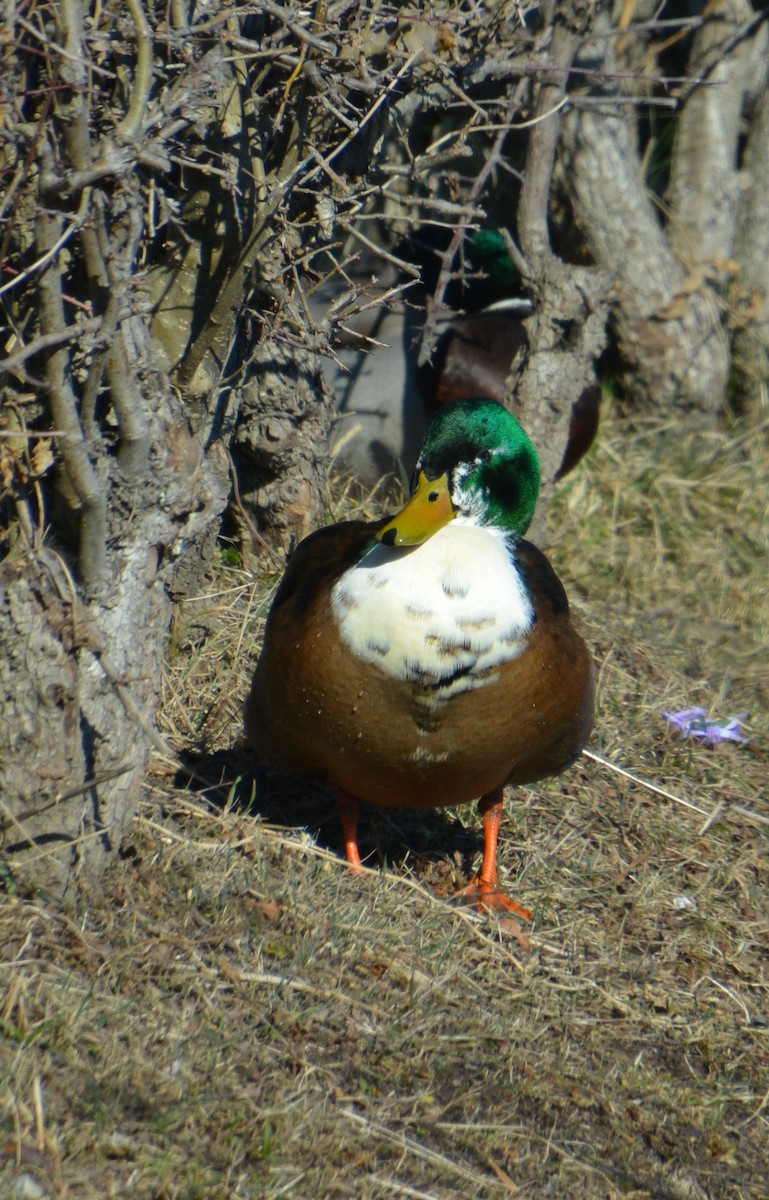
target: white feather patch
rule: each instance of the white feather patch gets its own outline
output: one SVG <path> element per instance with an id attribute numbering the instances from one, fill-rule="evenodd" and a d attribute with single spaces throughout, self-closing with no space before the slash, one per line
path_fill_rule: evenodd
<path id="1" fill-rule="evenodd" d="M 402 549 L 377 545 L 355 566 L 342 575 L 332 591 L 332 606 L 342 637 L 358 656 L 396 678 L 417 681 L 436 688 L 436 699 L 490 683 L 498 667 L 521 653 L 533 621 L 533 610 L 515 564 L 508 538 L 501 532 L 456 518 L 417 547 Z"/>

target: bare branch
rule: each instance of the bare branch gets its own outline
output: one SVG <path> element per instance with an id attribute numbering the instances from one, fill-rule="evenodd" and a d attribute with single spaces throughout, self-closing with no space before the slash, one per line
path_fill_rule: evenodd
<path id="1" fill-rule="evenodd" d="M 292 35 L 299 41 L 320 51 L 325 54 L 333 56 L 336 52 L 336 48 L 333 42 L 325 41 L 312 34 L 300 23 L 294 19 L 295 11 L 284 8 L 268 0 L 257 0 L 253 7 L 258 11 L 265 12 L 281 21 Z M 244 43 L 247 39 L 241 39 Z M 259 48 L 257 44 L 254 48 Z"/>
<path id="2" fill-rule="evenodd" d="M 703 24 L 695 38 L 690 62 L 701 73 L 707 73 L 713 86 L 698 88 L 688 95 L 677 122 L 668 198 L 673 217 L 670 227 L 671 248 L 685 261 L 696 262 L 732 258 L 738 203 L 741 185 L 736 163 L 745 98 L 766 69 L 766 27 L 760 29 L 755 39 L 735 38 L 736 32 L 751 26 L 749 0 L 724 0 L 712 18 Z"/>
<path id="3" fill-rule="evenodd" d="M 390 252 L 373 242 L 363 234 L 360 228 L 343 218 L 338 218 L 336 224 L 358 242 L 380 257 L 408 275 L 414 280 L 418 280 L 420 276 L 419 269 L 412 264 Z"/>
<path id="4" fill-rule="evenodd" d="M 426 319 L 419 350 L 418 364 L 422 365 L 431 359 L 435 329 L 443 308 L 443 300 L 449 281 L 454 259 L 466 235 L 471 220 L 470 215 L 460 218 L 448 247 L 442 255 L 439 276 Z M 513 114 L 519 109 L 524 85 L 519 84 L 509 102 L 504 120 L 482 168 L 475 179 L 467 199 L 467 207 L 471 210 L 476 204 L 492 171 L 500 160 L 503 146 Z"/>
<path id="5" fill-rule="evenodd" d="M 58 440 L 61 456 L 70 481 L 81 505 L 80 523 L 79 573 L 85 589 L 91 594 L 99 592 L 105 583 L 106 563 L 106 498 L 103 486 L 90 460 L 78 414 L 78 403 L 69 378 L 69 362 L 67 350 L 60 345 L 46 356 L 46 371 L 53 421 L 66 434 Z M 54 260 L 41 275 L 38 286 L 41 326 L 45 335 L 57 334 L 66 328 L 59 264 Z M 47 255 L 59 238 L 59 220 L 42 210 L 37 217 L 38 247 Z"/>
<path id="6" fill-rule="evenodd" d="M 75 325 L 36 337 L 26 346 L 12 355 L 0 360 L 0 372 L 4 372 L 10 375 L 17 373 L 25 361 L 42 353 L 48 349 L 78 340 L 84 336 L 98 332 L 102 324 L 101 318 L 90 318 Z"/>
<path id="7" fill-rule="evenodd" d="M 47 267 L 76 232 L 81 229 L 88 217 L 89 211 L 89 198 L 84 195 L 77 213 L 69 225 L 61 232 L 52 246 L 24 270 L 20 272 L 0 288 L 0 295 L 5 293 L 28 281 L 33 275 Z"/>
<path id="8" fill-rule="evenodd" d="M 134 142 L 143 132 L 144 121 L 153 78 L 152 33 L 140 0 L 125 0 L 136 29 L 136 64 L 134 78 L 134 86 L 128 110 L 125 116 L 119 123 L 115 131 L 117 142 Z"/>
<path id="9" fill-rule="evenodd" d="M 578 35 L 561 20 L 557 20 L 553 31 L 548 64 L 548 73 L 542 84 L 537 105 L 537 114 L 547 118 L 534 125 L 529 141 L 524 182 L 518 213 L 518 232 L 523 253 L 532 264 L 541 260 L 550 252 L 550 237 L 548 223 L 548 207 L 555 152 L 560 130 L 557 114 L 565 96 L 566 76 L 579 42 Z"/>

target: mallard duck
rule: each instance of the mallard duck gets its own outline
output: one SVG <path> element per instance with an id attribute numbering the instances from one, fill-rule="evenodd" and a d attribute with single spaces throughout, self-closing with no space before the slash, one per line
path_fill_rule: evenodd
<path id="1" fill-rule="evenodd" d="M 464 310 L 443 316 L 436 329 L 437 338 L 430 361 L 418 368 L 414 379 L 423 399 L 425 413 L 428 419 L 442 406 L 470 396 L 484 395 L 504 403 L 507 381 L 518 357 L 522 363 L 528 351 L 528 336 L 525 321 L 534 311 L 533 301 L 520 295 L 521 282 L 501 232 L 486 226 L 467 235 L 464 248 L 464 269 L 451 281 L 444 294 L 444 303 L 450 308 Z M 555 477 L 556 481 L 573 469 L 591 446 L 598 430 L 600 411 L 600 387 L 594 385 L 586 387 L 572 404 L 567 443 Z M 437 280 L 434 251 L 429 239 L 415 245 L 427 286 L 433 289 Z"/>
<path id="2" fill-rule="evenodd" d="M 442 328 L 431 361 L 417 370 L 415 381 L 423 397 L 425 412 L 428 418 L 445 405 L 480 391 L 501 403 L 505 398 L 507 381 L 516 356 L 525 352 L 528 344 L 523 318 L 529 314 L 517 304 L 500 305 L 472 314 L 453 316 Z M 590 385 L 582 390 L 571 408 L 567 442 L 561 462 L 554 479 L 559 480 L 576 466 L 593 443 L 599 426 L 601 392 L 597 385 Z"/>
<path id="3" fill-rule="evenodd" d="M 302 541 L 291 558 L 268 617 L 263 647 L 244 714 L 247 738 L 262 758 L 291 771 L 319 773 L 335 786 L 347 860 L 354 871 L 362 868 L 356 833 L 359 804 L 421 808 L 458 805 L 477 799 L 483 816 L 484 846 L 481 868 L 464 893 L 480 907 L 532 915 L 504 895 L 497 882 L 497 845 L 504 787 L 558 774 L 573 762 L 586 742 L 593 720 L 593 664 L 586 645 L 571 623 L 565 591 L 545 556 L 523 538 L 534 511 L 540 482 L 536 449 L 515 418 L 494 400 L 471 398 L 441 410 L 428 427 L 416 469 L 412 497 L 396 517 L 373 523 L 354 521 L 323 528 Z"/>
<path id="4" fill-rule="evenodd" d="M 427 294 L 435 291 L 445 241 L 429 229 L 417 231 L 400 249 L 402 256 L 420 265 L 423 287 L 405 291 L 405 302 L 382 308 L 370 304 L 349 320 L 335 345 L 338 358 L 326 360 L 324 373 L 339 399 L 340 412 L 332 437 L 332 450 L 339 465 L 364 485 L 373 486 L 386 475 L 398 477 L 402 463 L 411 472 L 427 422 L 442 405 L 477 395 L 505 401 L 507 380 L 517 359 L 523 361 L 529 349 L 525 322 L 535 309 L 531 300 L 520 295 L 521 282 L 501 233 L 491 227 L 469 232 L 444 293 L 442 310 L 433 330 L 434 347 L 428 362 L 417 366 L 417 352 L 424 324 Z M 590 385 L 572 404 L 567 444 L 555 478 L 560 479 L 577 464 L 595 439 L 599 421 L 600 388 Z M 324 317 L 334 291 L 325 287 L 311 303 L 319 321 Z M 365 261 L 361 268 L 365 279 L 376 273 L 376 262 Z"/>

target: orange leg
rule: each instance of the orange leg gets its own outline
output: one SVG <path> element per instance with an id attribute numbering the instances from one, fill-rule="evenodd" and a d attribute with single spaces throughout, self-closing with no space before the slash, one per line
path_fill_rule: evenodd
<path id="1" fill-rule="evenodd" d="M 359 803 L 358 798 L 338 787 L 336 793 L 338 812 L 343 834 L 346 858 L 351 871 L 355 873 L 362 873 L 363 869 L 357 841 L 357 827 L 359 812 Z"/>
<path id="2" fill-rule="evenodd" d="M 480 874 L 470 880 L 467 887 L 458 894 L 482 910 L 485 909 L 510 912 L 529 920 L 533 914 L 527 909 L 510 900 L 500 889 L 497 876 L 497 845 L 502 813 L 502 789 L 500 788 L 480 798 L 479 809 L 483 817 L 484 847 Z"/>

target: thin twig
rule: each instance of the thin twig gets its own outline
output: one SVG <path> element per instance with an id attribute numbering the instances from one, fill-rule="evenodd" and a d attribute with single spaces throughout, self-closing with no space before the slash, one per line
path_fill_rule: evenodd
<path id="1" fill-rule="evenodd" d="M 31 278 L 34 274 L 43 270 L 58 254 L 70 239 L 84 224 L 89 217 L 90 203 L 90 195 L 84 192 L 77 212 L 73 220 L 47 249 L 36 260 L 6 283 L 0 287 L 0 296 Z"/>
<path id="2" fill-rule="evenodd" d="M 343 1113 L 350 1122 L 381 1138 L 417 1158 L 429 1163 L 472 1183 L 474 1187 L 485 1191 L 502 1187 L 499 1181 L 472 1169 L 466 1165 L 437 1152 L 401 1132 L 395 1132 L 382 1124 L 347 1108 Z M 508 1189 L 503 1189 L 508 1194 Z"/>
<path id="3" fill-rule="evenodd" d="M 12 355 L 0 360 L 0 371 L 10 374 L 15 373 L 27 359 L 41 353 L 46 350 L 78 339 L 82 337 L 99 331 L 102 324 L 101 318 L 90 318 L 77 324 L 36 337 L 26 347 Z M 53 434 L 60 436 L 63 431 L 48 431 L 47 437 Z M 46 436 L 46 434 L 35 433 L 30 437 Z"/>
<path id="4" fill-rule="evenodd" d="M 653 793 L 659 795 L 707 818 L 707 823 L 702 827 L 702 832 L 706 831 L 723 806 L 723 801 L 718 802 L 715 813 L 701 807 L 622 768 L 589 750 L 583 749 L 582 754 L 587 757 L 614 772 Z M 760 824 L 769 825 L 769 819 L 741 805 L 730 805 L 728 810 Z"/>
<path id="5" fill-rule="evenodd" d="M 358 241 L 377 256 L 389 262 L 415 280 L 420 279 L 420 273 L 418 268 L 390 252 L 384 247 L 377 245 L 365 236 L 358 226 L 352 224 L 343 218 L 338 218 L 337 223 L 340 228 L 356 241 Z"/>
<path id="6" fill-rule="evenodd" d="M 418 356 L 418 366 L 424 365 L 432 356 L 434 335 L 437 323 L 444 309 L 444 297 L 451 275 L 453 261 L 463 242 L 470 224 L 470 216 L 459 219 L 448 247 L 442 255 L 438 280 L 428 310 L 421 338 Z M 520 83 L 507 107 L 505 117 L 484 164 L 474 181 L 466 202 L 468 210 L 472 213 L 492 171 L 501 158 L 502 149 L 513 113 L 519 110 L 523 89 Z"/>

